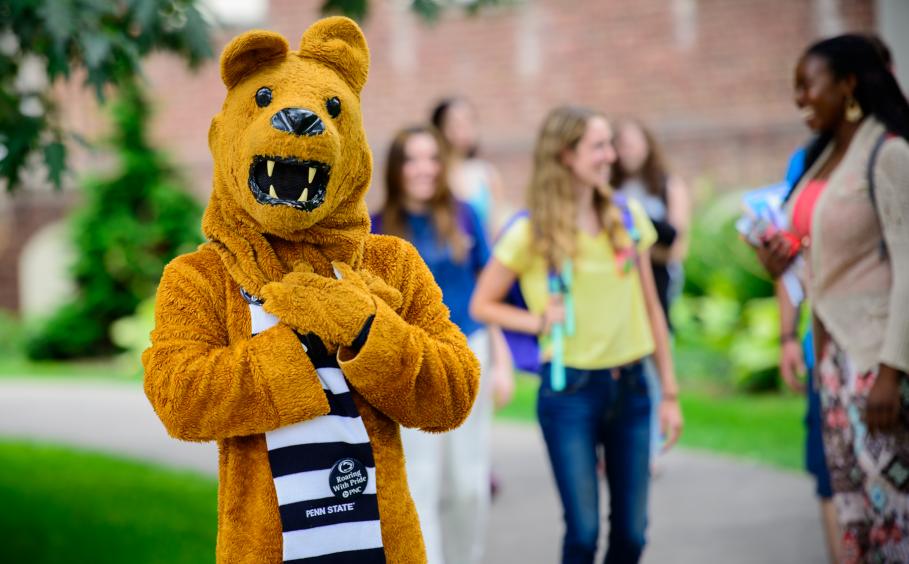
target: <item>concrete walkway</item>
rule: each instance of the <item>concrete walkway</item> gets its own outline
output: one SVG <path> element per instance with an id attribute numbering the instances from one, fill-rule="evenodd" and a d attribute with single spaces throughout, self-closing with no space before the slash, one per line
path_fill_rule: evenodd
<path id="1" fill-rule="evenodd" d="M 663 470 L 651 489 L 651 520 L 645 564 L 760 563 L 826 563 L 812 483 L 807 477 L 715 456 L 678 449 L 664 460 Z M 79 446 L 211 474 L 217 471 L 217 451 L 214 445 L 182 443 L 168 437 L 137 383 L 98 382 L 71 380 L 19 380 L 0 378 L 0 436 L 40 439 Z M 539 432 L 534 425 L 499 424 L 494 431 L 494 464 L 504 489 L 494 505 L 486 560 L 487 564 L 547 564 L 557 562 L 561 532 L 561 513 Z"/>

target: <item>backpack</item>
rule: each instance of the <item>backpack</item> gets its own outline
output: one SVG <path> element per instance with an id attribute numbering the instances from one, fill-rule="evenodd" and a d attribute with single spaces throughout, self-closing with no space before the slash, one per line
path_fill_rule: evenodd
<path id="1" fill-rule="evenodd" d="M 880 223 L 880 213 L 875 194 L 874 168 L 881 149 L 883 145 L 887 140 L 896 136 L 893 132 L 883 131 L 877 139 L 870 155 L 866 173 L 869 195 L 874 211 Z M 886 241 L 882 234 L 879 251 L 881 260 L 886 260 L 888 256 L 888 250 L 886 245 Z M 883 232 L 883 224 L 881 228 Z"/>
<path id="2" fill-rule="evenodd" d="M 540 358 L 540 349 L 537 336 L 530 334 L 508 330 L 503 328 L 502 332 L 511 354 L 515 368 L 521 371 L 539 375 L 541 365 Z M 632 246 L 634 250 L 640 239 L 640 235 L 634 224 L 634 219 L 629 207 L 627 199 L 624 195 L 614 194 L 613 201 L 618 207 L 621 213 L 624 226 L 632 240 Z M 529 309 L 521 291 L 519 281 L 515 281 L 506 296 L 505 303 L 523 309 Z M 529 217 L 528 210 L 522 210 L 511 217 L 500 231 L 497 240 L 512 227 L 514 223 L 520 219 Z M 550 272 L 550 280 L 555 278 L 564 289 L 566 285 L 562 275 L 555 272 Z M 636 261 L 636 252 L 633 259 Z"/>

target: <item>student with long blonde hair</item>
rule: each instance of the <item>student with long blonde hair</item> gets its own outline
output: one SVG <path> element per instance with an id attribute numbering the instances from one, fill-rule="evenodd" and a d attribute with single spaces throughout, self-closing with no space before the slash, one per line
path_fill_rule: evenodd
<path id="1" fill-rule="evenodd" d="M 566 528 L 561 555 L 563 563 L 592 563 L 596 552 L 600 516 L 596 449 L 604 448 L 610 497 L 610 522 L 606 563 L 637 563 L 644 548 L 649 477 L 649 417 L 652 409 L 641 361 L 653 353 L 665 394 L 658 408 L 668 448 L 678 439 L 682 426 L 677 387 L 668 346 L 666 322 L 654 286 L 648 250 L 657 238 L 654 227 L 638 203 L 617 204 L 607 183 L 610 165 L 615 159 L 610 124 L 602 115 L 584 108 L 564 107 L 553 110 L 545 120 L 536 143 L 533 172 L 528 191 L 528 216 L 514 221 L 496 244 L 492 258 L 480 276 L 471 303 L 471 312 L 477 320 L 539 337 L 542 364 L 537 413 L 562 504 Z M 511 306 L 505 298 L 516 280 L 527 303 L 527 309 Z M 565 364 L 558 382 L 552 363 Z M 561 349 L 561 354 L 553 354 L 553 345 Z M 550 338 L 561 331 L 564 339 Z"/>

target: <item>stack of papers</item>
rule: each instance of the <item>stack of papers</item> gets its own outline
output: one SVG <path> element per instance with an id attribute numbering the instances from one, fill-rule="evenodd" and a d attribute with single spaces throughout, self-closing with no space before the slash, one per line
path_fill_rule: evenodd
<path id="1" fill-rule="evenodd" d="M 762 244 L 763 238 L 770 235 L 775 231 L 785 229 L 788 224 L 786 216 L 782 209 L 783 201 L 789 190 L 789 184 L 781 182 L 744 193 L 742 200 L 744 210 L 742 215 L 736 223 L 736 227 L 749 243 L 755 246 Z"/>
<path id="2" fill-rule="evenodd" d="M 788 229 L 788 220 L 783 208 L 783 202 L 790 189 L 789 184 L 785 182 L 781 182 L 744 193 L 742 200 L 743 206 L 743 215 L 736 221 L 736 228 L 749 244 L 756 247 L 762 245 L 764 240 L 775 232 Z M 780 279 L 794 305 L 798 306 L 804 299 L 804 293 L 801 282 L 797 274 L 803 264 L 803 257 L 799 255 Z"/>

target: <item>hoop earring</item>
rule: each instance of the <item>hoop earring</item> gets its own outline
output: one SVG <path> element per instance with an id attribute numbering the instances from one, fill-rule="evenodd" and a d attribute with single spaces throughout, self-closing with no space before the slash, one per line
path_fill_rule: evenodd
<path id="1" fill-rule="evenodd" d="M 850 96 L 850 98 L 848 99 L 845 111 L 845 116 L 846 120 L 853 123 L 859 121 L 863 117 L 863 113 L 861 107 L 857 102 L 855 98 Z"/>

